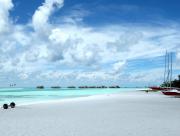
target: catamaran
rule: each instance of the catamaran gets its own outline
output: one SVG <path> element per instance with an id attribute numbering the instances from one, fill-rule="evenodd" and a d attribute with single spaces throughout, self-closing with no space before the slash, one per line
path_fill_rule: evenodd
<path id="1" fill-rule="evenodd" d="M 171 78 L 170 73 L 170 57 L 169 59 L 170 54 L 169 53 L 168 54 L 166 50 L 165 59 L 165 63 L 164 78 L 164 83 L 170 83 L 168 82 L 172 79 L 169 78 Z M 168 86 L 164 87 L 156 86 L 153 86 L 149 87 L 149 88 L 154 91 L 159 91 L 168 90 L 171 88 Z"/>
<path id="2" fill-rule="evenodd" d="M 180 89 L 178 88 L 172 87 L 172 53 L 167 53 L 166 51 L 165 60 L 165 65 L 164 78 L 164 82 L 167 83 L 167 87 L 162 87 L 161 90 L 162 88 L 161 92 L 165 95 L 171 95 L 175 96 L 179 95 L 180 97 Z"/>
<path id="3" fill-rule="evenodd" d="M 171 80 L 172 82 L 172 53 L 167 53 L 167 52 L 166 50 L 165 59 L 165 63 L 164 78 L 164 83 L 168 83 L 167 84 L 165 87 L 160 87 L 156 86 L 148 87 L 152 90 L 157 91 L 161 91 L 163 94 L 168 95 L 180 95 L 180 88 L 172 87 Z"/>

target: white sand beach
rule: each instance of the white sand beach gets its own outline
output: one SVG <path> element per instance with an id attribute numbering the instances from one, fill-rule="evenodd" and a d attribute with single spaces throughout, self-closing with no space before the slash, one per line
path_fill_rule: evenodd
<path id="1" fill-rule="evenodd" d="M 140 92 L 123 92 L 118 94 L 98 96 L 94 96 L 90 97 L 67 100 L 56 102 L 17 106 L 15 109 L 10 109 L 6 110 L 0 109 L 0 135 L 3 136 L 179 136 L 180 120 L 180 98 L 173 98 L 165 96 L 159 93 L 147 93 L 138 91 Z"/>

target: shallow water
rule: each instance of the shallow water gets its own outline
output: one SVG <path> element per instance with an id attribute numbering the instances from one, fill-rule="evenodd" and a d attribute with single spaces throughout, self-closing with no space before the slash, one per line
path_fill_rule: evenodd
<path id="1" fill-rule="evenodd" d="M 9 103 L 13 101 L 18 104 L 37 103 L 35 102 L 54 100 L 66 99 L 68 98 L 81 97 L 88 96 L 106 94 L 110 94 L 119 93 L 123 91 L 130 91 L 141 90 L 138 88 L 127 88 L 109 89 L 110 88 L 104 89 L 72 89 L 60 88 L 56 89 L 48 88 L 44 89 L 28 88 L 0 88 L 0 104 L 7 103 Z"/>

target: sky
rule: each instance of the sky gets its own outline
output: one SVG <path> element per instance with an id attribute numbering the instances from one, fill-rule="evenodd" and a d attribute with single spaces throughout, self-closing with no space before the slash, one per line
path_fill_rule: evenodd
<path id="1" fill-rule="evenodd" d="M 180 72 L 180 0 L 151 0 L 147 1 L 141 0 L 0 0 L 0 87 L 7 87 L 11 84 L 16 84 L 20 87 L 33 87 L 38 85 L 51 86 L 58 85 L 62 86 L 99 85 L 119 85 L 123 87 L 140 87 L 158 85 L 163 82 L 164 70 L 164 56 L 166 51 L 173 53 L 173 79 L 175 79 Z"/>

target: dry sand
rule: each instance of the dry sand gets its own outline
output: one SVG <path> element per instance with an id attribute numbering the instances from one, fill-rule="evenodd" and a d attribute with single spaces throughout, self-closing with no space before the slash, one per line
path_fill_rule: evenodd
<path id="1" fill-rule="evenodd" d="M 95 96 L 93 97 L 81 98 L 56 102 L 17 106 L 17 108 L 13 109 L 6 110 L 0 109 L 0 136 L 180 136 L 180 98 L 173 98 L 165 96 L 159 93 L 131 92 L 130 92 L 113 95 Z"/>

